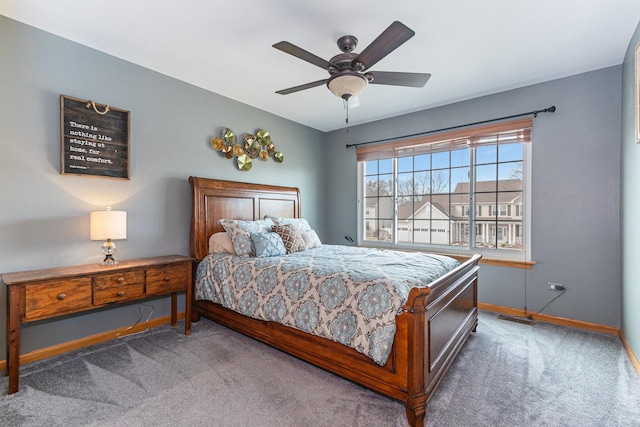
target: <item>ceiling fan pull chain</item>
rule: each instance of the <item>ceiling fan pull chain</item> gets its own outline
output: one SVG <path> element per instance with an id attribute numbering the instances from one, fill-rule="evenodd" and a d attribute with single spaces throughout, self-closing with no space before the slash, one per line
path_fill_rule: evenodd
<path id="1" fill-rule="evenodd" d="M 346 117 L 345 121 L 346 125 L 346 133 L 349 133 L 349 102 L 350 96 L 349 96 L 344 97 L 344 98 L 346 102 Z"/>
<path id="2" fill-rule="evenodd" d="M 346 118 L 345 122 L 348 126 L 349 120 L 349 98 L 346 98 Z"/>

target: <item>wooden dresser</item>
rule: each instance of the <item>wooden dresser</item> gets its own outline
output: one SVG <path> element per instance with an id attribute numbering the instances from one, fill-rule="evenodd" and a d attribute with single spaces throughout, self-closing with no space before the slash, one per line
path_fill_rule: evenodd
<path id="1" fill-rule="evenodd" d="M 7 332 L 6 336 L 7 356 L 6 368 L 9 379 L 8 394 L 16 393 L 19 388 L 20 328 L 21 322 L 29 322 L 86 311 L 109 305 L 138 300 L 154 296 L 171 295 L 171 324 L 175 326 L 177 319 L 177 292 L 186 291 L 185 334 L 189 335 L 191 331 L 191 288 L 194 258 L 178 255 L 156 257 L 123 261 L 114 266 L 103 266 L 97 263 L 93 264 L 10 273 L 0 275 L 7 288 Z"/>

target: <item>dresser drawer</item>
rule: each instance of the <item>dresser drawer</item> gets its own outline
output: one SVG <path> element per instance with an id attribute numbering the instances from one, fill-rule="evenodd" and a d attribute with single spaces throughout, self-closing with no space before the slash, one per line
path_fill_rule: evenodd
<path id="1" fill-rule="evenodd" d="M 31 321 L 88 309 L 92 308 L 92 281 L 90 277 L 83 277 L 83 278 L 49 281 L 45 284 L 34 284 L 25 286 L 25 294 L 24 321 Z"/>
<path id="2" fill-rule="evenodd" d="M 97 306 L 114 302 L 123 302 L 125 301 L 139 299 L 145 296 L 144 287 L 144 283 L 134 284 L 125 286 L 109 287 L 105 289 L 94 289 L 93 302 L 95 306 Z"/>
<path id="3" fill-rule="evenodd" d="M 110 274 L 95 275 L 94 290 L 97 291 L 106 290 L 118 287 L 136 285 L 140 285 L 144 288 L 145 279 L 143 270 L 136 271 L 132 271 Z"/>
<path id="4" fill-rule="evenodd" d="M 188 285 L 188 271 L 189 265 L 185 264 L 181 264 L 179 265 L 167 266 L 165 267 L 151 268 L 147 270 L 146 294 L 150 296 L 155 295 L 159 295 L 178 291 L 185 290 Z"/>

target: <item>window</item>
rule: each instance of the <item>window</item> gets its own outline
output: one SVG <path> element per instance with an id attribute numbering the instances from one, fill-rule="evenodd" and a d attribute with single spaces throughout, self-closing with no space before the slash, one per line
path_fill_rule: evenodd
<path id="1" fill-rule="evenodd" d="M 507 216 L 507 205 L 501 205 L 497 206 L 495 205 L 491 205 L 491 208 L 492 216 Z"/>
<path id="2" fill-rule="evenodd" d="M 424 136 L 409 140 L 358 147 L 358 198 L 361 208 L 359 212 L 359 243 L 364 245 L 427 248 L 435 247 L 440 251 L 498 251 L 504 254 L 526 253 L 527 221 L 527 176 L 530 147 L 531 118 L 433 136 Z"/>
<path id="3" fill-rule="evenodd" d="M 469 215 L 469 205 L 464 205 L 462 209 L 463 209 L 463 211 L 462 215 L 468 217 Z M 476 214 L 475 212 L 476 217 L 481 216 L 481 211 L 482 213 L 481 207 L 482 206 L 478 205 L 476 207 Z"/>

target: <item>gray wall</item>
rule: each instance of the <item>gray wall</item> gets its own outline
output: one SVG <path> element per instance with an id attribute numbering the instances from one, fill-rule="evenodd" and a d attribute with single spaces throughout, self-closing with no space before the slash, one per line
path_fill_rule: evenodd
<path id="1" fill-rule="evenodd" d="M 333 132 L 327 135 L 327 157 L 329 173 L 326 178 L 327 194 L 327 241 L 345 244 L 344 236 L 356 234 L 356 194 L 355 149 L 346 149 L 345 144 L 395 137 L 541 109 L 555 104 L 558 112 L 538 115 L 533 125 L 531 258 L 537 263 L 532 270 L 481 266 L 479 298 L 483 302 L 537 312 L 557 294 L 545 289 L 548 282 L 562 283 L 568 291 L 545 309 L 542 313 L 616 327 L 620 326 L 620 278 L 619 183 L 620 163 L 621 65 L 584 74 L 350 128 Z M 367 102 L 363 95 L 360 102 Z"/>
<path id="2" fill-rule="evenodd" d="M 622 331 L 637 357 L 640 357 L 640 265 L 638 261 L 640 257 L 640 222 L 637 217 L 640 210 L 640 192 L 637 187 L 640 182 L 640 145 L 636 143 L 635 137 L 634 76 L 634 55 L 636 46 L 640 43 L 640 23 L 629 44 L 623 66 L 622 91 L 622 159 L 621 189 L 622 267 Z"/>
<path id="3" fill-rule="evenodd" d="M 119 256 L 126 259 L 175 253 L 188 255 L 191 200 L 188 177 L 192 175 L 239 181 L 298 186 L 301 190 L 303 214 L 324 238 L 324 151 L 322 147 L 322 133 L 192 86 L 0 16 L 0 204 L 0 273 L 101 261 L 100 242 L 89 241 L 88 225 L 89 211 L 111 207 L 128 212 L 128 239 L 119 243 Z M 120 180 L 59 174 L 60 154 L 60 93 L 131 111 L 131 180 Z M 23 325 L 22 353 L 131 324 L 139 317 L 138 303 L 122 307 L 50 321 Z M 238 171 L 231 161 L 223 158 L 208 145 L 211 137 L 218 134 L 221 127 L 230 127 L 240 135 L 263 128 L 269 131 L 285 159 L 283 163 L 259 162 L 248 172 Z M 5 289 L 0 291 L 0 338 L 5 342 Z M 167 298 L 153 301 L 155 317 L 168 315 L 170 305 Z M 4 359 L 5 349 L 2 345 L 0 359 Z M 179 309 L 183 309 L 184 300 L 181 296 Z"/>

